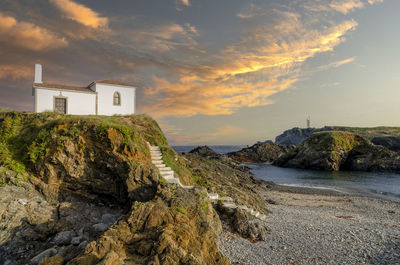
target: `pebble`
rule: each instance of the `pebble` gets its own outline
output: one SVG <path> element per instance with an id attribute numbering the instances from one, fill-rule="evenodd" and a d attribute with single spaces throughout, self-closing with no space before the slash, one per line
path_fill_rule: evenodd
<path id="1" fill-rule="evenodd" d="M 266 219 L 269 229 L 267 240 L 254 243 L 225 231 L 217 240 L 218 247 L 223 254 L 230 259 L 231 263 L 258 265 L 273 264 L 399 264 L 400 242 L 399 243 L 400 230 L 395 225 L 400 223 L 400 216 L 386 215 L 387 209 L 394 209 L 397 213 L 400 209 L 400 203 L 388 201 L 383 204 L 383 200 L 377 198 L 350 196 L 357 206 L 340 202 L 337 197 L 317 195 L 298 195 L 304 198 L 295 201 L 288 199 L 286 194 L 281 193 L 283 198 L 278 200 L 276 205 L 269 204 L 268 208 L 272 213 L 268 215 Z M 339 219 L 334 216 L 358 216 L 352 219 Z M 272 197 L 269 193 L 268 197 Z"/>
<path id="2" fill-rule="evenodd" d="M 28 201 L 24 199 L 18 199 L 17 202 L 24 206 L 28 203 Z"/>

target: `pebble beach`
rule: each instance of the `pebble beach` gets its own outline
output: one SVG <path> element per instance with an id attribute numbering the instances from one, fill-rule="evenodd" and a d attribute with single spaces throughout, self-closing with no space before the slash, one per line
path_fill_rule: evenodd
<path id="1" fill-rule="evenodd" d="M 271 202 L 266 208 L 271 212 L 266 219 L 269 229 L 267 241 L 252 242 L 226 230 L 221 234 L 218 240 L 218 246 L 222 253 L 231 260 L 232 264 L 400 264 L 400 203 L 384 199 L 358 195 L 346 195 L 325 190 L 292 188 L 277 186 L 273 189 L 264 192 L 263 197 Z"/>

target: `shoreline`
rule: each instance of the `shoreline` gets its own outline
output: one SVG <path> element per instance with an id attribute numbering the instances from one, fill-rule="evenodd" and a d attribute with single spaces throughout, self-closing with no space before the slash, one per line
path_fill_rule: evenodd
<path id="1" fill-rule="evenodd" d="M 266 183 L 267 183 L 267 190 L 283 192 L 292 193 L 302 194 L 317 195 L 335 196 L 352 197 L 361 197 L 374 198 L 386 201 L 398 203 L 400 204 L 400 199 L 396 199 L 381 195 L 382 196 L 357 192 L 349 192 L 337 190 L 333 188 L 325 187 L 310 187 L 285 185 L 277 184 L 273 182 L 264 180 L 257 178 L 258 179 Z"/>
<path id="2" fill-rule="evenodd" d="M 333 191 L 310 188 L 284 186 L 264 181 L 267 187 L 261 190 L 260 195 L 271 204 L 266 204 L 266 209 L 270 212 L 266 221 L 269 229 L 267 240 L 253 243 L 227 231 L 223 232 L 218 239 L 218 246 L 223 254 L 236 264 L 365 264 L 395 264 L 400 262 L 400 203 L 389 199 L 357 194 L 345 194 Z"/>

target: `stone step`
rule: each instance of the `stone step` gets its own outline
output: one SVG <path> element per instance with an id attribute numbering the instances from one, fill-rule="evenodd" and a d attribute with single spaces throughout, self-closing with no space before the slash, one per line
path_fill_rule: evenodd
<path id="1" fill-rule="evenodd" d="M 219 195 L 216 193 L 209 193 L 207 194 L 209 199 L 212 200 L 218 200 L 219 199 Z"/>
<path id="2" fill-rule="evenodd" d="M 185 189 L 192 189 L 195 187 L 193 186 L 186 186 L 182 184 L 181 183 L 181 187 Z"/>
<path id="3" fill-rule="evenodd" d="M 173 170 L 169 167 L 161 167 L 163 168 L 159 168 L 160 173 L 161 172 L 166 171 L 171 171 Z"/>
<path id="4" fill-rule="evenodd" d="M 164 177 L 167 176 L 174 176 L 174 172 L 172 171 L 168 171 L 164 172 L 160 172 L 160 175 Z"/>
<path id="5" fill-rule="evenodd" d="M 234 202 L 233 198 L 225 196 L 226 197 L 219 197 L 219 200 L 227 202 Z"/>
<path id="6" fill-rule="evenodd" d="M 159 168 L 164 168 L 167 166 L 164 164 L 157 164 L 156 167 Z"/>
<path id="7" fill-rule="evenodd" d="M 162 159 L 162 156 L 160 155 L 152 155 L 151 158 L 155 160 L 160 159 Z"/>
<path id="8" fill-rule="evenodd" d="M 159 150 L 151 150 L 150 153 L 153 154 L 161 154 L 163 153 Z"/>
<path id="9" fill-rule="evenodd" d="M 162 157 L 162 154 L 160 153 L 151 153 L 151 157 Z"/>
<path id="10" fill-rule="evenodd" d="M 167 181 L 168 183 L 181 185 L 180 180 L 177 178 L 171 178 L 173 179 L 168 179 Z"/>
<path id="11" fill-rule="evenodd" d="M 229 202 L 225 202 L 221 205 L 225 208 L 232 209 L 236 209 L 237 207 L 238 206 L 234 203 Z"/>
<path id="12" fill-rule="evenodd" d="M 266 220 L 266 215 L 262 214 L 258 216 L 258 218 L 264 221 Z"/>
<path id="13" fill-rule="evenodd" d="M 176 178 L 172 175 L 166 175 L 161 177 L 165 178 L 164 179 L 168 181 L 168 180 Z"/>
<path id="14" fill-rule="evenodd" d="M 161 160 L 152 160 L 152 163 L 155 164 L 163 164 L 165 163 Z"/>
<path id="15" fill-rule="evenodd" d="M 246 211 L 250 210 L 247 206 L 243 205 L 239 205 L 241 206 L 238 206 L 238 208 Z"/>
<path id="16" fill-rule="evenodd" d="M 157 146 L 150 146 L 150 150 L 159 150 L 161 149 Z"/>

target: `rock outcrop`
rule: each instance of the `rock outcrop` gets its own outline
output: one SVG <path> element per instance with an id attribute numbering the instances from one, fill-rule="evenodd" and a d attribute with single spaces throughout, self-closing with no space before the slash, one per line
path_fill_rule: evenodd
<path id="1" fill-rule="evenodd" d="M 273 165 L 287 167 L 335 171 L 340 170 L 375 171 L 387 171 L 396 172 L 400 170 L 400 156 L 396 153 L 382 146 L 376 146 L 368 140 L 358 135 L 348 132 L 328 131 L 315 133 L 300 144 L 296 149 L 276 160 Z"/>
<path id="2" fill-rule="evenodd" d="M 228 260 L 220 254 L 214 240 L 221 229 L 220 219 L 207 197 L 207 188 L 186 189 L 160 182 L 158 169 L 152 164 L 148 144 L 159 146 L 165 163 L 174 170 L 182 183 L 188 184 L 193 178 L 192 172 L 186 166 L 187 161 L 171 149 L 157 124 L 150 118 L 144 115 L 105 117 L 100 116 L 78 117 L 47 113 L 41 114 L 10 112 L 0 114 L 0 264 L 229 264 Z"/>
<path id="3" fill-rule="evenodd" d="M 280 157 L 290 152 L 296 148 L 292 145 L 290 146 L 275 144 L 271 142 L 266 142 L 262 143 L 257 143 L 250 147 L 244 148 L 239 151 L 226 154 L 231 158 L 243 163 L 265 163 L 263 162 L 271 163 Z"/>
<path id="4" fill-rule="evenodd" d="M 300 128 L 296 127 L 285 131 L 280 135 L 276 136 L 275 142 L 276 144 L 287 145 L 298 145 L 314 133 L 318 132 L 329 131 L 340 131 L 353 133 L 368 139 L 372 142 L 377 145 L 381 145 L 391 150 L 396 152 L 400 151 L 400 127 L 373 127 L 369 128 L 357 127 L 329 126 L 326 126 L 321 128 Z"/>
<path id="5" fill-rule="evenodd" d="M 400 137 L 392 136 L 384 136 L 380 137 L 373 137 L 371 140 L 372 143 L 376 145 L 380 145 L 387 148 L 388 149 L 396 152 L 400 152 Z"/>

